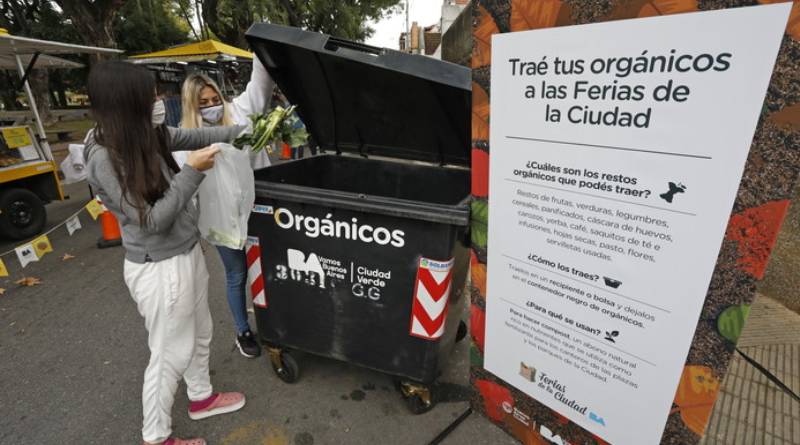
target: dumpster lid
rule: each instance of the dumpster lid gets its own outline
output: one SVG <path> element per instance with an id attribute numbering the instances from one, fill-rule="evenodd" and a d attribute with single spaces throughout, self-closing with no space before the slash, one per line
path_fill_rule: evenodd
<path id="1" fill-rule="evenodd" d="M 298 106 L 298 113 L 315 141 L 325 150 L 417 160 L 447 164 L 470 165 L 471 72 L 468 68 L 426 57 L 406 54 L 290 27 L 262 23 L 251 26 L 246 35 L 249 44 L 290 102 Z"/>

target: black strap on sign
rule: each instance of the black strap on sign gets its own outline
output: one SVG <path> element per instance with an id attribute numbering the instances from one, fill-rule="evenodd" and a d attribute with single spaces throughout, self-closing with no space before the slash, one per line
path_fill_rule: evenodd
<path id="1" fill-rule="evenodd" d="M 438 445 L 448 436 L 455 430 L 457 426 L 461 424 L 464 420 L 472 414 L 472 408 L 470 407 L 449 425 L 427 445 Z"/>
<path id="2" fill-rule="evenodd" d="M 784 392 L 793 398 L 800 403 L 800 396 L 796 393 L 778 378 L 767 369 L 755 360 L 738 348 L 735 349 L 743 358 L 747 362 L 754 367 L 777 386 Z"/>

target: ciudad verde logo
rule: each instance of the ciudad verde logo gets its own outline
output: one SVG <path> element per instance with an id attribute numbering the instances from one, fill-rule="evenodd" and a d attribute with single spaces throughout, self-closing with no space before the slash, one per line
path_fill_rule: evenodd
<path id="1" fill-rule="evenodd" d="M 279 208 L 274 211 L 274 218 L 278 227 L 287 230 L 295 230 L 310 238 L 317 238 L 321 236 L 359 241 L 367 243 L 375 243 L 379 245 L 389 245 L 399 248 L 405 246 L 404 230 L 391 230 L 385 227 L 376 227 L 366 224 L 359 224 L 358 217 L 343 221 L 333 219 L 333 215 L 329 213 L 323 218 L 296 214 L 285 208 Z"/>

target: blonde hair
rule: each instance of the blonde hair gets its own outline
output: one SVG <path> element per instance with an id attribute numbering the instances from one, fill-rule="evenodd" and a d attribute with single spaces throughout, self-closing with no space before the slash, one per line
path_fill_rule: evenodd
<path id="1" fill-rule="evenodd" d="M 215 82 L 205 74 L 195 73 L 188 76 L 185 80 L 182 87 L 182 117 L 180 126 L 183 128 L 203 128 L 203 120 L 200 111 L 199 100 L 201 91 L 207 87 L 212 88 L 219 96 L 222 101 L 223 109 L 224 110 L 222 119 L 219 125 L 224 126 L 230 126 L 234 124 L 230 111 L 229 105 L 225 100 L 216 82 Z"/>

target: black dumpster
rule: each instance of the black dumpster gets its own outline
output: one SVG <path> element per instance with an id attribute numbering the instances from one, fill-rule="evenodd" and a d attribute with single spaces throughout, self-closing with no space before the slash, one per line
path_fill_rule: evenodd
<path id="1" fill-rule="evenodd" d="M 313 137 L 326 154 L 256 171 L 256 206 L 249 222 L 249 259 L 259 337 L 268 345 L 273 368 L 285 382 L 297 380 L 299 367 L 289 351 L 297 350 L 342 360 L 393 375 L 414 412 L 424 412 L 434 405 L 430 387 L 442 370 L 454 345 L 466 332 L 462 319 L 464 287 L 469 265 L 468 240 L 469 206 L 470 70 L 433 59 L 373 47 L 278 25 L 256 24 L 247 33 L 248 42 L 291 103 L 298 105 L 298 112 Z"/>

